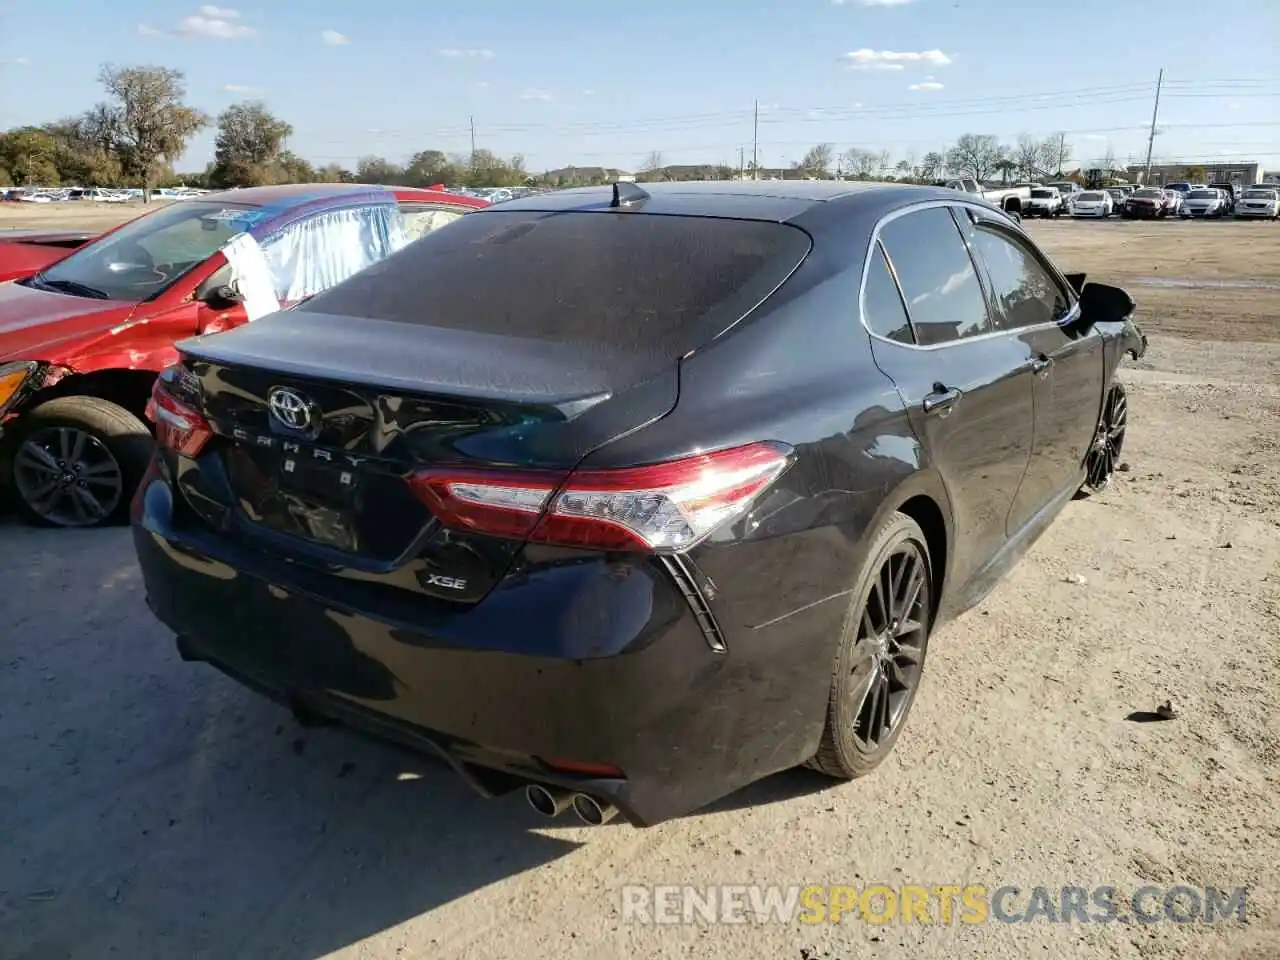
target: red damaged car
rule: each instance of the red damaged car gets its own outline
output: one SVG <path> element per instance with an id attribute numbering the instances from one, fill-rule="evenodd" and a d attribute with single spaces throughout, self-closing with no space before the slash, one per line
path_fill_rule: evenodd
<path id="1" fill-rule="evenodd" d="M 11 282 L 0 282 L 0 489 L 27 520 L 53 526 L 86 527 L 125 519 L 130 498 L 149 461 L 153 438 L 144 416 L 155 374 L 176 360 L 175 342 L 197 335 L 223 331 L 329 288 L 419 236 L 488 202 L 443 191 L 342 184 L 310 184 L 234 190 L 168 204 L 75 249 L 72 234 L 62 240 L 72 248 L 0 240 L 0 277 Z"/>

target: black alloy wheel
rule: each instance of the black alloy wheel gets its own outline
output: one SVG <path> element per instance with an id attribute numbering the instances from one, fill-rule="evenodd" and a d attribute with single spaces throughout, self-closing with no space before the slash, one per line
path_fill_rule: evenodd
<path id="1" fill-rule="evenodd" d="M 127 517 L 129 501 L 148 464 L 154 444 L 146 424 L 124 408 L 97 397 L 70 396 L 53 399 L 22 413 L 16 420 L 12 438 L 7 439 L 0 479 L 12 494 L 16 508 L 28 521 L 45 526 L 83 528 L 121 522 Z"/>
<path id="2" fill-rule="evenodd" d="M 14 458 L 13 481 L 18 494 L 29 509 L 54 526 L 91 526 L 112 515 L 118 507 L 123 491 L 123 479 L 120 466 L 110 451 L 96 436 L 71 426 L 60 426 L 42 430 L 27 437 L 18 447 Z"/>
<path id="3" fill-rule="evenodd" d="M 869 560 L 856 589 L 837 656 L 822 743 L 810 765 L 834 778 L 851 779 L 870 772 L 889 754 L 901 732 L 918 689 L 925 662 L 932 619 L 932 576 L 927 542 L 919 526 L 910 517 L 895 513 L 882 527 L 868 553 Z"/>
<path id="4" fill-rule="evenodd" d="M 1100 492 L 1108 486 L 1120 461 L 1127 424 L 1127 395 L 1122 385 L 1114 384 L 1108 392 L 1093 442 L 1085 460 L 1086 476 L 1081 492 L 1087 494 Z"/>

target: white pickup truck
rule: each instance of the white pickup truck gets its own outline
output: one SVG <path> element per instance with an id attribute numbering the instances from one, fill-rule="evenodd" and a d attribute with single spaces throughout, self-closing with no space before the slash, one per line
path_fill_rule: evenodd
<path id="1" fill-rule="evenodd" d="M 1030 187 L 989 188 L 973 178 L 958 178 L 945 181 L 945 186 L 971 195 L 979 196 L 1020 219 L 1025 205 L 1031 194 Z"/>

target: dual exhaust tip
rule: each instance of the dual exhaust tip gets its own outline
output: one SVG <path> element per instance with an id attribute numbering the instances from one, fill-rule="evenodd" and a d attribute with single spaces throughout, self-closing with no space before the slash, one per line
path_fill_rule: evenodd
<path id="1" fill-rule="evenodd" d="M 599 826 L 612 820 L 618 813 L 617 808 L 612 804 L 583 793 L 576 793 L 556 787 L 535 783 L 526 785 L 525 794 L 526 800 L 533 809 L 544 817 L 553 818 L 572 808 L 576 816 L 585 824 L 591 826 Z"/>

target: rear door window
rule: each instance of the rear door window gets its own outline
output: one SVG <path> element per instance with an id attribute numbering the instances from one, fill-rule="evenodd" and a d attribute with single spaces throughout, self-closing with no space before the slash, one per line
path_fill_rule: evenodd
<path id="1" fill-rule="evenodd" d="M 915 342 L 914 337 L 900 291 L 881 247 L 878 241 L 872 249 L 862 302 L 863 317 L 869 330 L 882 337 L 899 342 L 910 344 Z"/>
<path id="2" fill-rule="evenodd" d="M 881 227 L 880 240 L 897 276 L 918 343 L 922 346 L 936 345 L 989 333 L 993 328 L 986 306 L 984 294 L 971 258 L 951 212 L 946 207 L 931 207 L 895 218 Z"/>
<path id="3" fill-rule="evenodd" d="M 557 212 L 483 210 L 464 216 L 445 230 L 432 231 L 400 252 L 306 303 L 306 311 L 548 341 L 585 343 L 678 356 L 704 344 L 745 315 L 788 277 L 807 255 L 811 242 L 806 232 L 783 223 L 703 217 L 579 211 Z"/>

